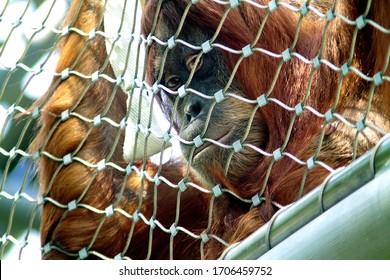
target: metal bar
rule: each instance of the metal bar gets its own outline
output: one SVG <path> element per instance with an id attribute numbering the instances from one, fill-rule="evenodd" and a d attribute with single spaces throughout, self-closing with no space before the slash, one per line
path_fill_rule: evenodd
<path id="1" fill-rule="evenodd" d="M 260 257 L 260 259 L 390 259 L 390 167 L 385 172 L 381 172 L 377 177 L 305 226 Z"/>
<path id="2" fill-rule="evenodd" d="M 390 138 L 388 134 L 373 150 L 359 158 L 348 166 L 332 175 L 329 180 L 292 205 L 283 209 L 274 219 L 259 229 L 246 239 L 236 245 L 231 247 L 229 251 L 225 253 L 223 259 L 257 259 L 268 251 L 322 214 L 324 209 L 325 211 L 333 206 L 369 182 L 382 171 L 390 168 Z"/>

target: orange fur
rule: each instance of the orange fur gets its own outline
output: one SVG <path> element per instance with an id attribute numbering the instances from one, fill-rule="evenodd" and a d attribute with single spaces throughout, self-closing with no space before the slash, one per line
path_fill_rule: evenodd
<path id="1" fill-rule="evenodd" d="M 217 258 L 225 248 L 213 238 L 205 243 L 180 231 L 173 239 L 173 249 L 169 248 L 171 235 L 156 227 L 153 231 L 143 220 L 135 221 L 118 212 L 109 217 L 89 210 L 85 204 L 102 211 L 112 205 L 131 216 L 138 210 L 147 220 L 156 219 L 168 230 L 173 223 L 197 234 L 205 233 L 217 235 L 229 243 L 240 241 L 269 220 L 276 210 L 271 201 L 289 204 L 321 183 L 330 172 L 318 166 L 308 171 L 303 191 L 300 187 L 306 168 L 286 156 L 274 163 L 270 176 L 266 177 L 271 160 L 245 149 L 244 158 L 235 166 L 229 166 L 230 177 L 225 175 L 223 164 L 210 160 L 210 167 L 221 185 L 247 199 L 261 193 L 267 200 L 259 206 L 253 207 L 229 195 L 213 198 L 191 187 L 182 193 L 162 182 L 157 186 L 133 172 L 128 175 L 111 167 L 99 171 L 74 160 L 68 166 L 45 155 L 46 152 L 60 159 L 69 153 L 92 164 L 105 160 L 126 168 L 122 157 L 123 131 L 105 122 L 96 127 L 72 115 L 67 121 L 61 121 L 61 113 L 67 110 L 91 119 L 100 114 L 118 123 L 126 116 L 126 96 L 120 88 L 104 79 L 94 83 L 72 74 L 68 79 L 54 78 L 51 89 L 35 106 L 43 109 L 38 132 L 30 151 L 41 151 L 38 169 L 42 195 L 46 198 L 42 213 L 41 236 L 42 246 L 49 243 L 52 247 L 50 252 L 42 256 L 47 259 L 77 258 L 80 250 L 86 247 L 92 259 L 94 251 L 111 258 L 119 254 L 133 258 L 174 258 L 179 259 L 200 258 L 204 246 L 204 258 Z M 308 81 L 313 66 L 305 63 L 294 57 L 284 64 L 270 96 L 292 107 L 303 101 L 323 113 L 332 108 L 354 124 L 364 116 L 372 83 L 367 82 L 352 72 L 342 81 L 340 101 L 334 104 L 340 75 L 324 64 L 316 70 L 307 99 Z M 56 72 L 60 72 L 67 68 L 88 75 L 97 71 L 113 77 L 113 72 L 108 62 L 103 37 L 99 36 L 90 40 L 71 31 L 60 43 L 60 58 Z M 247 3 L 243 3 L 238 7 L 231 10 L 217 38 L 218 42 L 234 49 L 240 49 L 253 42 L 266 11 L 257 9 Z M 270 153 L 283 146 L 293 114 L 271 102 L 258 110 L 248 139 L 268 141 L 264 149 Z M 242 61 L 234 78 L 247 98 L 254 99 L 269 90 L 280 60 L 256 53 Z M 355 53 L 351 64 L 370 76 L 382 70 L 389 44 L 389 36 L 368 25 L 358 33 Z M 257 46 L 279 54 L 292 45 L 300 16 L 281 6 L 269 17 Z M 306 110 L 297 118 L 285 151 L 305 161 L 316 153 L 324 120 L 315 116 Z M 325 136 L 316 158 L 335 169 L 352 161 L 352 146 L 356 131 L 341 123 L 331 134 Z M 339 67 L 347 61 L 354 28 L 336 18 L 329 26 L 322 56 Z M 326 24 L 310 11 L 302 22 L 297 43 L 292 50 L 311 60 L 318 54 Z M 94 28 L 102 30 L 101 21 L 102 5 L 100 0 L 73 1 L 66 24 L 76 27 L 87 33 Z M 212 1 L 204 0 L 193 6 L 187 16 L 188 24 L 198 25 L 206 30 L 215 30 L 226 8 Z M 390 110 L 389 83 L 385 82 L 376 88 L 368 120 L 388 132 Z M 176 184 L 186 176 L 187 164 L 181 161 L 172 161 L 159 168 L 151 162 L 135 162 L 134 166 L 140 170 L 147 170 L 152 179 L 157 173 Z M 365 11 L 366 1 L 337 1 L 336 11 L 353 20 Z M 367 127 L 358 137 L 357 157 L 375 145 L 381 135 Z M 385 11 L 389 4 L 388 0 L 372 4 L 368 18 L 389 29 L 389 18 Z M 165 1 L 161 13 L 178 22 L 188 1 Z M 146 36 L 151 30 L 157 1 L 144 1 L 145 11 L 143 27 Z M 253 105 L 237 112 L 237 102 L 221 103 L 236 116 L 250 114 Z M 225 62 L 232 71 L 240 56 L 224 53 Z M 147 66 L 147 81 L 153 85 L 153 48 Z M 56 206 L 51 200 L 66 205 L 76 199 L 78 207 L 72 211 Z M 334 1 L 310 1 L 322 11 L 326 11 Z M 248 160 L 253 161 L 252 169 L 243 174 Z M 198 182 L 190 171 L 188 182 Z M 295 6 L 305 1 L 291 1 Z M 389 70 L 384 68 L 383 73 L 389 75 Z M 258 0 L 263 4 L 270 2 Z"/>

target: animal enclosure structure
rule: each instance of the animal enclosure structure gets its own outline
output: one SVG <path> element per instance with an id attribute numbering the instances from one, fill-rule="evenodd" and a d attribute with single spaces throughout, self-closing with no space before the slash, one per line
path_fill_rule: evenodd
<path id="1" fill-rule="evenodd" d="M 390 30 L 389 1 L 353 0 L 303 1 L 249 0 L 76 0 L 31 0 L 6 3 L 0 7 L 0 159 L 1 166 L 0 211 L 1 258 L 6 258 L 16 250 L 22 259 L 39 229 L 41 257 L 45 259 L 290 259 L 390 259 L 390 253 L 390 87 Z"/>

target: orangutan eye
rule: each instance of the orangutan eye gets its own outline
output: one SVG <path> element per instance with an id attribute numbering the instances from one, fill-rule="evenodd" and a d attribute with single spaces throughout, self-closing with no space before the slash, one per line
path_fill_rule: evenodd
<path id="1" fill-rule="evenodd" d="M 199 55 L 197 54 L 193 55 L 192 55 L 185 58 L 185 63 L 188 71 L 190 72 L 192 71 L 194 67 L 196 67 L 194 71 L 196 72 L 197 71 L 202 67 L 203 63 L 203 57 L 200 57 L 198 62 L 196 65 L 196 61 Z"/>
<path id="2" fill-rule="evenodd" d="M 165 86 L 172 90 L 176 90 L 178 88 L 183 84 L 181 78 L 175 75 L 168 75 L 166 78 Z"/>

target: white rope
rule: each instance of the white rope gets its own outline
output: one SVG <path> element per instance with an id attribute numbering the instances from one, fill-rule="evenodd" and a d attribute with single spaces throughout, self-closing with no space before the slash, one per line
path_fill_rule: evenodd
<path id="1" fill-rule="evenodd" d="M 170 142 L 164 144 L 163 136 L 167 129 L 162 128 L 163 124 L 157 120 L 163 118 L 158 116 L 162 114 L 157 109 L 157 105 L 152 106 L 151 95 L 148 95 L 146 90 L 141 90 L 143 77 L 145 53 L 145 48 L 140 35 L 140 27 L 142 11 L 138 1 L 121 0 L 102 0 L 104 5 L 107 1 L 104 13 L 104 25 L 106 37 L 106 47 L 109 60 L 118 81 L 122 81 L 121 86 L 124 91 L 128 94 L 128 99 L 127 106 L 129 111 L 128 115 L 123 152 L 125 161 L 144 159 L 144 156 L 149 157 L 160 152 L 171 145 Z M 148 126 L 150 119 L 150 115 L 152 119 L 150 126 Z M 137 8 L 136 17 L 134 18 L 136 6 Z M 137 57 L 139 61 L 137 70 Z M 151 115 L 151 107 L 153 107 L 153 111 Z M 148 131 L 154 131 L 150 134 Z M 139 129 L 142 127 L 147 129 Z"/>

